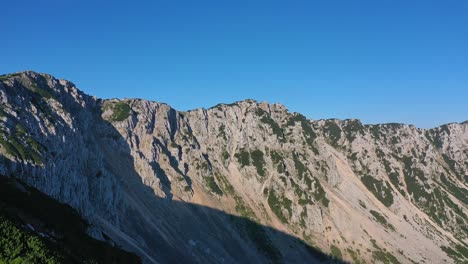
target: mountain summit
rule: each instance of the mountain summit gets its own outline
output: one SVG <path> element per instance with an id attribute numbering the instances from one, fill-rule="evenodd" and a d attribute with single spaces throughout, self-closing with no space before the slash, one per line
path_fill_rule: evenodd
<path id="1" fill-rule="evenodd" d="M 93 237 L 137 254 L 146 263 L 328 263 L 344 261 L 358 263 L 463 263 L 468 261 L 467 205 L 468 201 L 468 123 L 444 125 L 433 129 L 422 129 L 402 124 L 363 125 L 359 120 L 308 120 L 301 114 L 289 112 L 284 106 L 248 100 L 184 112 L 177 111 L 166 104 L 137 99 L 105 100 L 86 95 L 68 81 L 56 79 L 52 76 L 29 71 L 0 76 L 0 174 L 20 180 L 62 203 L 70 205 L 90 224 L 87 233 Z"/>

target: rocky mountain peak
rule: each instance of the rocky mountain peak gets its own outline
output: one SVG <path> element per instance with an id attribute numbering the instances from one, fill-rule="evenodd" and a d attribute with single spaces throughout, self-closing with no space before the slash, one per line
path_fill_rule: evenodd
<path id="1" fill-rule="evenodd" d="M 70 82 L 56 79 L 49 75 L 24 72 L 0 76 L 0 173 L 18 178 L 48 195 L 72 206 L 92 224 L 88 232 L 96 238 L 110 241 L 140 255 L 146 263 L 180 262 L 236 263 L 241 262 L 332 262 L 337 260 L 391 263 L 434 262 L 466 262 L 468 175 L 468 124 L 447 124 L 430 130 L 402 124 L 365 125 L 356 119 L 338 120 L 310 120 L 298 113 L 291 113 L 282 105 L 248 100 L 180 113 L 166 104 L 137 99 L 98 99 L 82 93 Z"/>

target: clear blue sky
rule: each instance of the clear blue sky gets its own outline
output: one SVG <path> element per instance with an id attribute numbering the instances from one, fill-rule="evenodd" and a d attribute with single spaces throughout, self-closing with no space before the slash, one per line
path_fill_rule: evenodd
<path id="1" fill-rule="evenodd" d="M 281 102 L 293 111 L 298 111 L 313 119 L 328 118 L 360 118 L 365 123 L 398 122 L 411 123 L 421 127 L 430 127 L 449 122 L 460 122 L 468 119 L 468 1 L 440 0 L 368 0 L 317 1 L 307 0 L 268 1 L 242 0 L 150 0 L 146 1 L 62 0 L 16 0 L 2 2 L 0 21 L 0 74 L 29 69 L 50 74 L 73 81 L 81 89 L 90 94 L 105 98 L 126 98 L 135 97 L 165 102 L 180 110 L 211 106 L 221 102 L 230 102 L 247 98 L 271 102 Z"/>

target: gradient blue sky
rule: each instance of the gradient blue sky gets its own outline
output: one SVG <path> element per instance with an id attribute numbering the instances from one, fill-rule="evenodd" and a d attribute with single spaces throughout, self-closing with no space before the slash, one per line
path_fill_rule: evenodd
<path id="1" fill-rule="evenodd" d="M 421 127 L 430 127 L 449 122 L 458 122 L 468 120 L 468 1 L 441 0 L 437 1 L 423 0 L 335 1 L 289 0 L 285 1 L 203 0 L 94 1 L 78 0 L 16 0 L 2 2 L 0 21 L 0 73 L 14 72 L 28 69 L 52 74 L 72 81 L 85 92 L 104 98 L 124 98 L 135 97 L 165 102 L 180 110 L 212 106 L 221 102 L 227 103 L 247 98 L 271 102 L 281 102 L 291 110 L 300 112 L 312 119 L 329 118 L 360 118 L 365 123 L 398 122 L 411 123 Z"/>

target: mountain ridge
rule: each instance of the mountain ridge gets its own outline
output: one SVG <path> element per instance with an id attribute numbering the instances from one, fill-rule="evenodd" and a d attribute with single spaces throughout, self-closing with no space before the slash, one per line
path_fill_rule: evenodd
<path id="1" fill-rule="evenodd" d="M 177 111 L 182 112 L 188 112 L 200 110 L 209 110 L 217 107 L 223 105 L 227 106 L 234 105 L 239 103 L 248 102 L 252 102 L 258 105 L 264 103 L 271 105 L 278 105 L 287 110 L 288 108 L 283 104 L 279 102 L 275 102 L 271 103 L 266 101 L 261 101 L 256 99 L 248 98 L 227 103 L 219 103 L 213 106 L 205 108 L 203 107 L 198 107 L 193 109 L 185 110 L 179 110 L 174 108 L 168 103 L 154 100 L 150 100 L 142 98 L 124 97 L 122 98 L 98 98 L 101 100 L 140 100 L 152 102 L 166 105 L 172 108 Z M 362 123 L 363 125 L 368 126 L 392 124 L 404 125 L 409 126 L 413 126 L 419 129 L 429 130 L 439 128 L 446 125 L 457 124 L 461 125 L 468 124 L 468 120 L 464 120 L 466 121 L 444 123 L 433 127 L 427 128 L 423 128 L 410 123 L 394 122 L 370 123 Z M 46 73 L 39 72 L 32 70 L 25 70 L 11 73 L 7 73 L 0 75 L 0 78 L 14 75 L 19 74 L 30 74 L 41 75 L 45 77 L 54 78 L 54 75 Z M 362 120 L 358 118 L 347 118 L 343 119 L 339 118 L 321 118 L 319 119 L 307 118 L 308 120 L 313 121 L 338 120 L 336 121 L 352 121 L 356 120 L 360 122 Z M 74 86 L 76 86 L 74 83 L 67 79 L 58 78 L 57 80 L 59 80 L 67 82 Z M 289 112 L 295 115 L 295 113 L 300 114 L 300 112 L 295 112 Z M 85 92 L 80 90 L 84 94 L 91 96 Z"/>
<path id="2" fill-rule="evenodd" d="M 170 204 L 179 201 L 211 207 L 284 232 L 340 259 L 357 262 L 407 263 L 429 261 L 463 262 L 468 258 L 465 254 L 467 239 L 466 220 L 468 123 L 443 125 L 432 129 L 420 129 L 413 126 L 400 124 L 364 125 L 357 120 L 310 120 L 299 114 L 289 112 L 284 106 L 247 101 L 182 112 L 175 110 L 166 104 L 137 99 L 99 99 L 86 95 L 69 82 L 30 72 L 13 76 L 0 76 L 0 100 L 3 113 L 0 117 L 1 173 L 13 175 L 53 197 L 72 206 L 95 226 L 90 232 L 97 238 L 103 239 L 102 232 L 127 249 L 140 254 L 147 263 L 170 261 L 171 256 L 165 255 L 158 247 L 180 254 L 196 262 L 216 262 L 223 258 L 228 262 L 240 262 L 242 254 L 260 261 L 301 262 L 313 259 L 293 242 L 282 242 L 278 234 L 254 226 L 255 234 L 261 233 L 262 240 L 253 239 L 248 223 L 239 231 L 235 224 L 222 220 L 223 225 L 209 223 L 197 209 L 171 209 Z M 233 243 L 234 252 L 216 245 L 221 237 Z M 193 228 L 188 230 L 179 219 L 193 219 Z M 294 256 L 290 247 L 303 253 Z M 216 214 L 212 219 L 226 219 Z M 214 247 L 220 255 L 212 256 Z M 235 232 L 246 234 L 242 239 Z M 259 243 L 269 250 L 260 250 Z M 147 232 L 159 238 L 148 237 Z M 237 238 L 231 241 L 225 236 Z M 206 234 L 193 229 L 205 230 Z"/>

